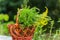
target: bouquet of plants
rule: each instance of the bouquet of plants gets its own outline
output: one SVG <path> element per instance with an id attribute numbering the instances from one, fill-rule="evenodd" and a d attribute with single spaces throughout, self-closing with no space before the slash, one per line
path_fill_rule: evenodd
<path id="1" fill-rule="evenodd" d="M 49 8 L 45 7 L 46 9 L 46 11 L 41 14 L 39 14 L 39 10 L 40 11 L 38 8 L 34 7 L 33 8 L 25 7 L 26 8 L 18 9 L 18 11 L 16 17 L 16 22 L 17 23 L 8 25 L 9 31 L 11 35 L 13 40 L 26 40 L 24 39 L 28 40 L 32 40 L 33 37 L 33 40 L 37 40 L 38 39 L 38 35 L 40 35 L 42 30 L 41 29 L 43 26 L 48 24 L 48 23 L 51 19 L 48 15 L 47 17 L 48 9 Z M 37 10 L 38 10 L 38 11 L 37 12 Z"/>

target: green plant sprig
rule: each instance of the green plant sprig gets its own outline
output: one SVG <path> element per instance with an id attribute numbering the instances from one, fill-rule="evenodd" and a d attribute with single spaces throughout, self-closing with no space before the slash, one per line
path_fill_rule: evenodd
<path id="1" fill-rule="evenodd" d="M 35 7 L 31 8 L 27 7 L 29 8 L 24 8 L 17 11 L 21 11 L 19 13 L 18 20 L 19 18 L 19 23 L 23 25 L 24 27 L 28 27 L 31 26 L 36 22 L 38 17 L 37 16 L 39 12 L 35 11 L 38 9 Z"/>

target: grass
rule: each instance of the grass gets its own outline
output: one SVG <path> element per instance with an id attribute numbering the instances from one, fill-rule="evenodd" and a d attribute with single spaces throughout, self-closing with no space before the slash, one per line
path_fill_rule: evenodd
<path id="1" fill-rule="evenodd" d="M 58 31 L 57 29 L 55 33 L 44 33 L 40 35 L 38 40 L 60 40 L 60 29 L 58 29 Z"/>

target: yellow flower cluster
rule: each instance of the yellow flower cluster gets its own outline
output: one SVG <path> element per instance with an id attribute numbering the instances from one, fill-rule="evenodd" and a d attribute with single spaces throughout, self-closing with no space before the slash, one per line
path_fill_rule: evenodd
<path id="1" fill-rule="evenodd" d="M 48 8 L 46 7 L 45 6 L 46 10 L 46 11 L 41 14 L 40 13 L 40 17 L 36 23 L 36 25 L 42 25 L 43 26 L 48 24 L 47 13 L 48 15 Z"/>
<path id="2" fill-rule="evenodd" d="M 40 24 L 41 25 L 43 26 L 47 24 L 48 23 L 48 19 L 47 21 L 45 17 L 44 19 L 41 19 Z"/>
<path id="3" fill-rule="evenodd" d="M 48 8 L 46 7 L 45 6 L 46 10 L 46 11 L 42 13 L 42 18 L 48 17 L 47 16 L 48 12 Z"/>

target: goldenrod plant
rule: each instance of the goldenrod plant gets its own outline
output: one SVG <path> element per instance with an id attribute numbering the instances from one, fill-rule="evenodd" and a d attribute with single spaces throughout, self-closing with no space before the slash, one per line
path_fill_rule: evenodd
<path id="1" fill-rule="evenodd" d="M 38 40 L 36 39 L 41 40 L 42 40 L 40 37 L 41 34 L 45 31 L 47 31 L 42 29 L 45 25 L 47 25 L 50 20 L 51 22 L 51 19 L 48 15 L 48 8 L 46 7 L 45 6 L 46 10 L 46 11 L 39 15 L 40 17 L 35 24 L 37 26 L 35 30 L 33 40 Z"/>
<path id="2" fill-rule="evenodd" d="M 36 23 L 36 25 L 41 25 L 43 26 L 49 23 L 47 22 L 52 19 L 48 16 L 48 9 L 49 8 L 45 7 L 46 9 L 47 10 L 38 16 L 40 16 Z"/>

